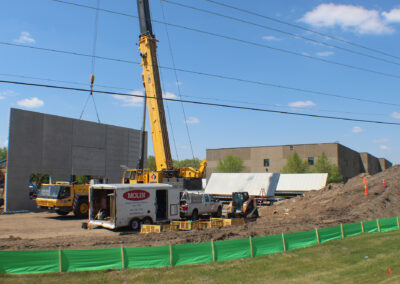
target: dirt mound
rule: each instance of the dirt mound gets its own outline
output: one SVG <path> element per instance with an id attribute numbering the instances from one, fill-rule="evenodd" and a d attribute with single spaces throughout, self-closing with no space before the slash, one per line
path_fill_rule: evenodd
<path id="1" fill-rule="evenodd" d="M 225 227 L 220 229 L 197 230 L 185 232 L 168 232 L 160 234 L 153 233 L 145 235 L 136 233 L 128 234 L 101 229 L 89 230 L 81 230 L 81 221 L 70 218 L 53 217 L 48 213 L 36 214 L 32 213 L 10 216 L 0 215 L 0 250 L 52 249 L 59 248 L 83 248 L 128 246 L 157 246 L 162 245 L 191 243 L 240 238 L 251 236 L 262 236 L 281 233 L 295 232 L 333 226 L 342 223 L 349 223 L 378 218 L 400 216 L 400 166 L 398 165 L 373 176 L 362 174 L 349 180 L 345 185 L 329 185 L 324 189 L 307 193 L 303 196 L 284 201 L 260 210 L 260 218 L 255 221 L 250 221 L 242 226 Z M 368 196 L 364 195 L 363 177 L 368 181 Z M 385 189 L 381 186 L 384 178 L 387 185 Z"/>
<path id="2" fill-rule="evenodd" d="M 303 196 L 284 201 L 273 206 L 261 209 L 260 212 L 262 216 L 257 222 L 257 227 L 267 229 L 268 225 L 275 226 L 277 220 L 281 220 L 283 226 L 282 231 L 294 231 L 310 229 L 317 227 L 331 226 L 342 223 L 349 223 L 378 218 L 400 216 L 400 166 L 397 165 L 385 171 L 372 176 L 366 174 L 362 174 L 351 179 L 344 185 L 330 185 L 319 191 L 314 191 L 307 193 Z M 364 196 L 364 190 L 363 177 L 368 181 L 368 195 Z M 386 183 L 386 188 L 383 188 L 382 184 L 383 178 Z"/>

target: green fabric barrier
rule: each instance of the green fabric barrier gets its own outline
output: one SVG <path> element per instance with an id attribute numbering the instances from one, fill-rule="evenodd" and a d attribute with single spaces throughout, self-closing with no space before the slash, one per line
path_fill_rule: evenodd
<path id="1" fill-rule="evenodd" d="M 389 218 L 379 219 L 379 223 L 381 231 L 382 232 L 390 231 L 394 230 L 398 230 L 399 229 L 397 219 L 397 217 L 392 217 L 394 218 Z"/>
<path id="2" fill-rule="evenodd" d="M 263 237 L 257 237 L 252 239 L 253 245 L 253 255 L 256 257 L 271 254 L 282 252 L 284 251 L 282 235 L 281 234 L 279 235 L 275 235 Z"/>
<path id="3" fill-rule="evenodd" d="M 62 272 L 87 271 L 101 270 L 112 269 L 122 269 L 122 257 L 120 248 L 108 248 L 106 249 L 92 249 L 70 250 L 62 250 Z"/>
<path id="4" fill-rule="evenodd" d="M 316 234 L 315 230 L 310 230 L 312 231 L 309 231 L 293 233 L 286 234 L 284 235 L 286 248 L 287 251 L 293 250 L 295 249 L 308 247 L 314 245 L 318 243 Z"/>
<path id="5" fill-rule="evenodd" d="M 370 233 L 379 232 L 377 221 L 376 219 L 374 220 L 364 221 L 363 224 L 364 228 L 364 232 L 366 233 Z"/>
<path id="6" fill-rule="evenodd" d="M 194 264 L 198 264 L 202 263 L 213 262 L 212 247 L 211 241 L 206 243 L 176 245 L 173 246 L 173 264 L 179 266 L 177 265 Z"/>
<path id="7" fill-rule="evenodd" d="M 247 258 L 251 257 L 250 244 L 250 242 L 248 238 L 244 239 L 230 240 L 222 241 L 218 241 L 214 242 L 214 246 L 215 256 L 216 261 L 221 261 L 237 259 L 242 258 Z"/>
<path id="8" fill-rule="evenodd" d="M 159 267 L 163 267 L 170 266 L 170 250 L 169 246 L 161 246 L 157 247 L 138 247 L 124 248 L 124 252 L 125 266 L 127 268 L 142 268 Z"/>
<path id="9" fill-rule="evenodd" d="M 20 274 L 43 273 L 60 272 L 59 261 L 59 250 L 47 250 L 45 251 L 0 251 L 0 273 L 11 274 Z"/>
<path id="10" fill-rule="evenodd" d="M 336 226 L 334 227 L 318 229 L 319 240 L 321 244 L 322 243 L 323 243 L 331 240 L 343 238 L 342 237 L 341 227 L 340 226 Z"/>
<path id="11" fill-rule="evenodd" d="M 352 224 L 347 224 L 343 225 L 344 238 L 345 237 L 347 237 L 357 235 L 362 233 L 362 227 L 361 223 L 356 223 Z"/>

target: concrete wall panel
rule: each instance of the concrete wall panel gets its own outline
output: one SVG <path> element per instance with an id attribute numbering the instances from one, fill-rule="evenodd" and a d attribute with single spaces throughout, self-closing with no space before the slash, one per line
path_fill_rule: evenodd
<path id="1" fill-rule="evenodd" d="M 122 182 L 122 170 L 119 165 L 125 165 L 132 168 L 136 167 L 139 154 L 140 131 L 131 129 L 68 118 L 15 109 L 11 109 L 10 120 L 9 147 L 8 165 L 7 172 L 8 176 L 6 188 L 6 211 L 23 210 L 33 210 L 37 207 L 34 202 L 29 199 L 28 183 L 30 173 L 50 174 L 53 181 L 70 181 L 71 175 L 90 175 L 104 178 L 110 182 Z M 145 154 L 147 157 L 147 146 Z"/>

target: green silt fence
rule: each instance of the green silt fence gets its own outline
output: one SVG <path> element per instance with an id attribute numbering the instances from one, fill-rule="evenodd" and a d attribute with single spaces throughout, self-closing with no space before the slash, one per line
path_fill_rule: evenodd
<path id="1" fill-rule="evenodd" d="M 308 247 L 336 239 L 358 235 L 364 232 L 369 233 L 399 230 L 399 217 L 393 217 L 366 221 L 362 222 L 302 232 L 233 240 L 205 242 L 204 243 L 175 245 L 154 247 L 137 247 L 96 249 L 27 251 L 0 251 L 0 274 L 20 274 L 89 271 L 112 269 L 137 268 L 147 268 L 173 266 L 177 266 L 191 264 L 210 263 L 214 261 L 221 261 L 255 257 Z"/>

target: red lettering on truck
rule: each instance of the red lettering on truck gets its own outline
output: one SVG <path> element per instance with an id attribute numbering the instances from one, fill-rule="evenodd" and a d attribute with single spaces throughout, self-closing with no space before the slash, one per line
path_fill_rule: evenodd
<path id="1" fill-rule="evenodd" d="M 150 193 L 146 191 L 142 190 L 133 190 L 126 192 L 123 194 L 123 198 L 128 200 L 135 201 L 139 201 L 147 199 L 150 195 Z"/>

